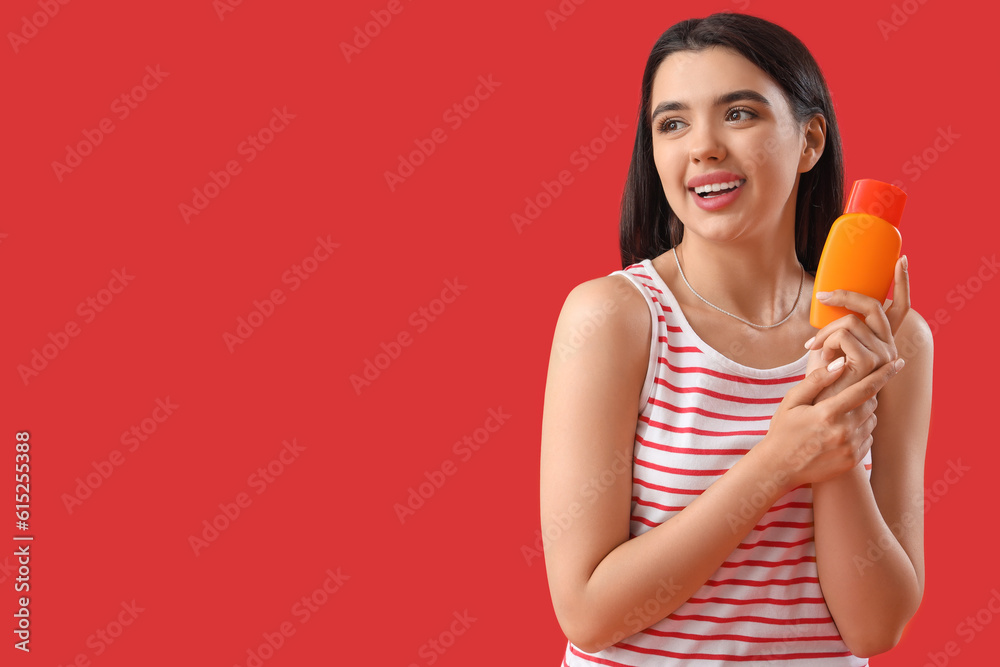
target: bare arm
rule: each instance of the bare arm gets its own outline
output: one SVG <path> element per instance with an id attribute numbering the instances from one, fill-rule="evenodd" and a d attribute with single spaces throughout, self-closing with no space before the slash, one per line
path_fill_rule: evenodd
<path id="1" fill-rule="evenodd" d="M 871 421 L 871 482 L 860 464 L 840 475 L 813 484 L 814 513 L 819 581 L 832 615 L 846 644 L 857 656 L 868 657 L 890 650 L 899 641 L 904 629 L 920 605 L 924 586 L 923 528 L 923 477 L 931 409 L 933 341 L 927 321 L 910 308 L 910 280 L 904 257 L 896 262 L 893 298 L 888 308 L 867 296 L 843 290 L 833 290 L 829 303 L 846 307 L 857 315 L 842 318 L 821 329 L 811 343 L 810 368 L 843 353 L 850 361 L 843 375 L 816 396 L 819 404 L 875 367 L 899 356 L 907 362 L 901 377 L 881 389 Z"/>
<path id="2" fill-rule="evenodd" d="M 755 447 L 677 515 L 634 539 L 628 540 L 632 484 L 631 466 L 639 396 L 646 372 L 652 330 L 649 310 L 640 293 L 620 276 L 607 276 L 577 286 L 567 298 L 556 327 L 545 392 L 541 451 L 541 516 L 547 574 L 555 613 L 566 636 L 583 651 L 594 653 L 665 618 L 691 597 L 718 569 L 775 502 L 796 485 L 785 475 L 777 473 L 764 448 Z M 750 517 L 739 521 L 741 500 L 763 491 L 769 496 Z"/>
<path id="3" fill-rule="evenodd" d="M 845 641 L 854 654 L 866 658 L 889 650 L 898 643 L 904 629 L 920 605 L 924 587 L 923 526 L 923 477 L 931 407 L 933 342 L 928 324 L 911 309 L 896 334 L 896 346 L 906 365 L 900 376 L 880 391 L 876 411 L 877 425 L 873 431 L 871 483 L 862 465 L 831 480 L 813 484 L 817 558 L 820 583 L 832 615 Z M 827 391 L 836 392 L 836 384 L 821 393 L 816 401 L 822 400 Z"/>

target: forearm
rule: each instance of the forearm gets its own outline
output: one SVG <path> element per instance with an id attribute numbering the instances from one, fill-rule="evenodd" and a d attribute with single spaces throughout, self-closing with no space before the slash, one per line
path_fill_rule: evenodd
<path id="1" fill-rule="evenodd" d="M 827 604 L 845 642 L 857 656 L 866 657 L 888 650 L 895 644 L 905 626 L 919 607 L 921 595 L 917 576 L 911 560 L 885 522 L 879 510 L 863 464 L 859 462 L 853 469 L 827 481 L 812 483 L 814 520 L 818 575 Z M 819 393 L 814 402 L 818 403 L 859 380 L 860 372 L 848 368 L 847 372 Z"/>
<path id="2" fill-rule="evenodd" d="M 920 603 L 918 579 L 911 560 L 883 519 L 868 481 L 863 462 L 833 479 L 812 484 L 816 551 L 819 581 L 832 616 L 846 644 L 858 656 L 867 657 L 889 650 L 898 640 L 906 624 L 915 613 Z"/>
<path id="3" fill-rule="evenodd" d="M 764 449 L 759 443 L 685 508 L 665 522 L 618 546 L 601 561 L 591 575 L 581 596 L 580 609 L 584 617 L 586 645 L 578 645 L 585 651 L 596 652 L 646 628 L 663 619 L 687 601 L 713 575 L 756 525 L 773 504 L 792 488 L 790 480 L 771 465 Z M 754 503 L 745 502 L 753 496 Z"/>

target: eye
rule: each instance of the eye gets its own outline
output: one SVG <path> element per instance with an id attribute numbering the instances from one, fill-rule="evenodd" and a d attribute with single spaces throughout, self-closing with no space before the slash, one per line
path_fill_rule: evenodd
<path id="1" fill-rule="evenodd" d="M 738 122 L 746 122 L 758 116 L 750 109 L 743 107 L 735 107 L 727 111 L 726 118 L 728 120 L 734 120 Z M 739 120 L 738 118 L 733 118 L 733 114 L 744 114 L 748 117 L 743 120 Z"/>
<path id="2" fill-rule="evenodd" d="M 658 130 L 662 133 L 669 133 L 677 130 L 676 124 L 684 122 L 676 118 L 671 118 L 667 117 L 660 121 L 657 126 Z"/>

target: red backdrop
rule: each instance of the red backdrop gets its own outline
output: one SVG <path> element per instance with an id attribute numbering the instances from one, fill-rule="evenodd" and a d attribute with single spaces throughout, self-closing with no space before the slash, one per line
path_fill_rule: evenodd
<path id="1" fill-rule="evenodd" d="M 992 610 L 1000 609 L 991 474 L 1000 461 L 988 415 L 994 400 L 998 220 L 989 207 L 988 149 L 996 148 L 992 96 L 996 7 L 960 12 L 952 2 L 851 1 L 816 9 L 794 2 L 619 3 L 306 2 L 176 2 L 10 0 L 3 5 L 4 213 L 0 233 L 3 327 L 2 493 L 7 508 L 0 588 L 7 629 L 2 664 L 77 665 L 501 665 L 508 650 L 530 655 L 524 664 L 557 666 L 565 642 L 552 610 L 542 558 L 533 552 L 538 530 L 538 465 L 543 392 L 553 327 L 571 287 L 621 268 L 617 246 L 618 206 L 633 142 L 642 68 L 655 39 L 675 21 L 727 9 L 755 13 L 789 28 L 813 50 L 832 89 L 844 143 L 848 182 L 864 177 L 901 182 L 909 196 L 902 232 L 912 280 L 912 304 L 935 328 L 935 392 L 926 466 L 926 590 L 922 606 L 896 649 L 871 661 L 880 665 L 991 665 L 1000 646 Z M 28 529 L 17 529 L 14 468 L 17 432 L 29 432 Z M 15 649 L 19 597 L 29 595 L 30 654 Z M 30 543 L 27 576 L 19 574 L 16 550 Z"/>

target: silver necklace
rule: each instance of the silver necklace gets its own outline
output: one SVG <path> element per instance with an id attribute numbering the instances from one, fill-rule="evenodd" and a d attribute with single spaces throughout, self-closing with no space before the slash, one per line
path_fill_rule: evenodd
<path id="1" fill-rule="evenodd" d="M 780 321 L 771 325 L 763 325 L 755 324 L 726 311 L 711 303 L 695 291 L 686 278 L 681 267 L 675 247 L 672 251 L 680 274 L 685 283 L 694 295 L 710 306 L 744 323 L 757 328 L 770 328 L 778 326 L 788 320 L 794 312 L 800 297 L 804 280 L 805 271 L 800 261 L 800 266 L 802 269 L 802 276 L 800 282 L 799 292 L 790 312 Z"/>

